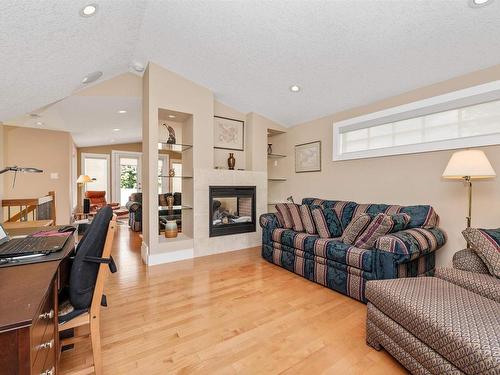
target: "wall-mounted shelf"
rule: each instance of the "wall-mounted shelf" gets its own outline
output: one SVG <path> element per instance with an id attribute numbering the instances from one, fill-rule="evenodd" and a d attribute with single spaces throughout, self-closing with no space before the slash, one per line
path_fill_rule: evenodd
<path id="1" fill-rule="evenodd" d="M 192 210 L 193 208 L 192 206 L 184 205 L 175 205 L 171 207 L 173 208 L 169 208 L 168 206 L 158 206 L 158 210 L 160 211 L 171 210 Z"/>
<path id="2" fill-rule="evenodd" d="M 288 179 L 284 178 L 268 178 L 268 181 L 285 181 Z"/>
<path id="3" fill-rule="evenodd" d="M 163 150 L 178 152 L 183 152 L 192 149 L 193 145 L 183 144 L 171 144 L 162 142 L 158 142 L 158 149 Z"/>
<path id="4" fill-rule="evenodd" d="M 190 179 L 194 177 L 192 176 L 176 176 L 162 175 L 157 176 L 160 178 L 177 178 Z"/>
<path id="5" fill-rule="evenodd" d="M 270 159 L 283 158 L 287 156 L 288 155 L 276 154 L 267 154 L 267 157 Z"/>

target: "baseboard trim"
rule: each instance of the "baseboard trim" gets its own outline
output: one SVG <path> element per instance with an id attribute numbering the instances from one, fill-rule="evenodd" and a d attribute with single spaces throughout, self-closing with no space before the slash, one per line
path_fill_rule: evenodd
<path id="1" fill-rule="evenodd" d="M 142 240 L 141 247 L 141 258 L 144 264 L 148 265 L 148 259 L 149 249 L 147 244 L 143 241 Z"/>
<path id="2" fill-rule="evenodd" d="M 193 248 L 189 249 L 186 249 L 175 251 L 156 254 L 149 254 L 148 258 L 147 265 L 150 266 L 161 264 L 174 262 L 183 260 L 192 259 L 194 256 L 194 249 Z"/>

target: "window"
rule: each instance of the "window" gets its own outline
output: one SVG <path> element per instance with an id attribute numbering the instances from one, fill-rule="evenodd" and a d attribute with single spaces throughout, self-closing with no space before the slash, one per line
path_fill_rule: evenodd
<path id="1" fill-rule="evenodd" d="M 96 154 L 82 153 L 82 170 L 84 175 L 87 175 L 93 179 L 93 182 L 85 184 L 85 191 L 89 190 L 94 191 L 106 191 L 106 199 L 110 200 L 109 189 L 109 169 L 110 159 L 108 154 Z"/>
<path id="2" fill-rule="evenodd" d="M 172 181 L 172 193 L 179 192 L 183 191 L 182 190 L 182 178 L 173 178 Z M 180 162 L 174 162 L 173 160 L 172 164 L 172 168 L 173 168 L 175 172 L 175 176 L 182 176 L 182 163 Z"/>
<path id="3" fill-rule="evenodd" d="M 344 121 L 334 124 L 334 160 L 342 160 L 400 154 L 496 144 L 500 144 L 500 85 L 495 81 L 497 90 L 490 91 L 474 95 L 472 91 L 480 87 L 472 88 L 399 107 Z"/>
<path id="4" fill-rule="evenodd" d="M 168 155 L 159 155 L 158 164 L 158 193 L 160 194 L 169 192 L 168 173 L 168 169 L 169 159 Z"/>

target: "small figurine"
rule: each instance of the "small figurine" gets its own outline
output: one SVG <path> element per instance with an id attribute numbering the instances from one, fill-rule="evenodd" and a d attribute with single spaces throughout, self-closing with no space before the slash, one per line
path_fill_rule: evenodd
<path id="1" fill-rule="evenodd" d="M 168 139 L 166 143 L 169 144 L 176 144 L 175 130 L 169 125 L 167 125 L 166 123 L 162 125 L 167 128 L 168 134 L 169 134 Z"/>

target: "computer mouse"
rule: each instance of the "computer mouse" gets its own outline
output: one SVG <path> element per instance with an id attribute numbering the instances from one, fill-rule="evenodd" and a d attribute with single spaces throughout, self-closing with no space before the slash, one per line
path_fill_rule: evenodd
<path id="1" fill-rule="evenodd" d="M 77 229 L 73 226 L 67 225 L 69 226 L 65 226 L 59 229 L 58 228 L 58 232 L 63 233 L 69 232 L 73 232 Z"/>

